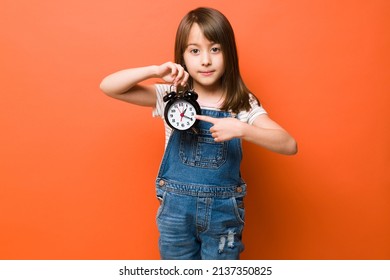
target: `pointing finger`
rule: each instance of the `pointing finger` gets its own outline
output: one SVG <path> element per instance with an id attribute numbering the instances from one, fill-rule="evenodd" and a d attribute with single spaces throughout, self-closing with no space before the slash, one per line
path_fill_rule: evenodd
<path id="1" fill-rule="evenodd" d="M 214 118 L 208 116 L 200 115 L 196 115 L 196 118 L 199 120 L 205 121 L 210 123 L 215 124 L 217 120 L 218 119 Z"/>

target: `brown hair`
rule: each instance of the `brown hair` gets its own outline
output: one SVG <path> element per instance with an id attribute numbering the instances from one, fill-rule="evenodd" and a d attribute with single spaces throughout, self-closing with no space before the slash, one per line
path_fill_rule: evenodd
<path id="1" fill-rule="evenodd" d="M 226 96 L 224 103 L 221 109 L 227 111 L 231 110 L 232 112 L 237 113 L 242 110 L 250 110 L 249 97 L 249 90 L 244 83 L 240 75 L 237 50 L 236 46 L 234 33 L 230 23 L 226 17 L 220 12 L 214 9 L 201 7 L 191 11 L 182 19 L 177 30 L 175 45 L 175 62 L 184 66 L 184 60 L 183 56 L 184 52 L 187 47 L 190 30 L 193 24 L 197 23 L 203 32 L 205 37 L 209 40 L 221 45 L 225 68 L 221 83 Z M 193 80 L 190 76 L 189 81 L 190 88 L 192 86 Z"/>

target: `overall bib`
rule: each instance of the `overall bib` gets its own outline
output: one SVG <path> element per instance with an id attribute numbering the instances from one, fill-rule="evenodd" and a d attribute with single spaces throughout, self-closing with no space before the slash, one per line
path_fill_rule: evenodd
<path id="1" fill-rule="evenodd" d="M 162 259 L 238 259 L 243 247 L 241 236 L 244 224 L 244 212 L 243 199 L 246 194 L 246 186 L 240 175 L 240 165 L 242 157 L 241 139 L 235 139 L 218 143 L 214 141 L 209 130 L 212 124 L 204 121 L 199 121 L 196 134 L 192 130 L 184 131 L 174 130 L 168 142 L 156 181 L 156 187 L 157 197 L 161 202 L 157 215 L 157 223 L 160 234 L 159 243 L 160 254 Z M 216 118 L 232 117 L 230 113 L 221 111 L 202 109 L 202 114 Z"/>

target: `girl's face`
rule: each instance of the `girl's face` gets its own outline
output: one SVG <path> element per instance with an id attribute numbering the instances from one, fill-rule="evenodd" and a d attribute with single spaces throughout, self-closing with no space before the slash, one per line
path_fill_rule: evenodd
<path id="1" fill-rule="evenodd" d="M 192 26 L 189 34 L 187 46 L 183 55 L 184 61 L 188 72 L 193 79 L 193 85 L 195 90 L 202 90 L 202 88 L 206 90 L 215 90 L 220 87 L 221 77 L 223 76 L 225 68 L 224 63 L 223 56 L 220 44 L 214 42 L 210 42 L 204 35 L 198 24 L 194 23 Z"/>

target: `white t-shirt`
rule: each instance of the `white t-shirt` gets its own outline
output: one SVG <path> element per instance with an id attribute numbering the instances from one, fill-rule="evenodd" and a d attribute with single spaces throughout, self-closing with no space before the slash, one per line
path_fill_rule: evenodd
<path id="1" fill-rule="evenodd" d="M 239 112 L 236 116 L 240 121 L 247 123 L 251 125 L 258 116 L 262 114 L 267 114 L 263 107 L 259 104 L 254 96 L 250 93 L 250 100 L 249 100 L 251 108 L 249 111 L 243 111 Z M 163 100 L 163 96 L 168 92 L 173 89 L 169 84 L 155 84 L 157 100 L 156 102 L 156 106 L 153 110 L 153 117 L 160 117 L 164 119 L 164 111 L 166 104 Z M 199 105 L 202 109 L 219 110 L 221 104 L 217 104 L 213 105 L 200 103 Z M 170 136 L 172 132 L 172 128 L 168 126 L 164 120 L 165 127 L 165 145 L 167 145 Z"/>

